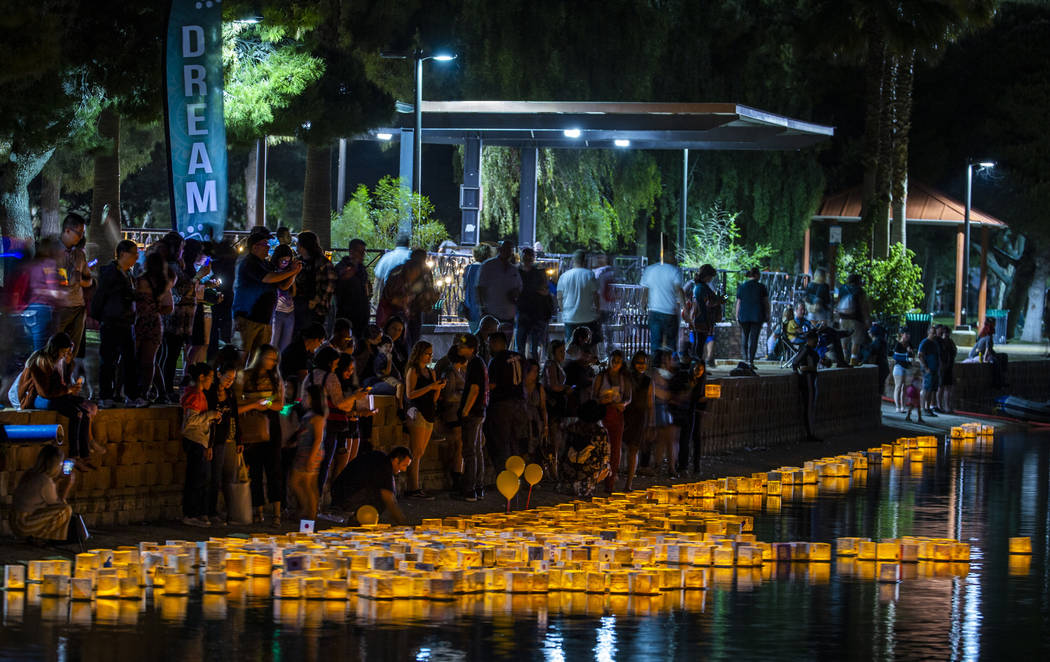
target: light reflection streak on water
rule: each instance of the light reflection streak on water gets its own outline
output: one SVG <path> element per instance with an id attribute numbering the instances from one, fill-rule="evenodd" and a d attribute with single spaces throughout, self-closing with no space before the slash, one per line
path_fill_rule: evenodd
<path id="1" fill-rule="evenodd" d="M 597 633 L 597 643 L 594 649 L 595 657 L 596 662 L 611 662 L 615 659 L 616 647 L 615 626 L 616 620 L 616 616 L 608 616 L 600 619 L 600 626 Z"/>
<path id="2" fill-rule="evenodd" d="M 563 648 L 563 639 L 560 630 L 557 626 L 549 626 L 546 631 L 544 639 L 544 659 L 550 662 L 565 662 L 565 658 Z"/>

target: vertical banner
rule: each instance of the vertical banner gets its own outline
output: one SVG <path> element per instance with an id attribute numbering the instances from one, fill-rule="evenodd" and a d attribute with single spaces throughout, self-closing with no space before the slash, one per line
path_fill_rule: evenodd
<path id="1" fill-rule="evenodd" d="M 166 132 L 169 157 L 169 178 L 173 228 L 185 237 L 221 240 L 225 224 L 227 205 L 227 158 L 223 106 L 222 19 L 221 0 L 172 0 L 167 27 L 164 56 Z"/>

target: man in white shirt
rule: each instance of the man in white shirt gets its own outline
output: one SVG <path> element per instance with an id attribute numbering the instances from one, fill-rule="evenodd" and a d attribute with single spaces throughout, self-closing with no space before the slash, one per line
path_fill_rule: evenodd
<path id="1" fill-rule="evenodd" d="M 600 338 L 598 282 L 591 270 L 586 268 L 586 253 L 582 250 L 576 250 L 573 255 L 572 261 L 573 267 L 561 275 L 557 284 L 557 295 L 565 331 L 566 344 L 570 343 L 573 333 L 578 327 L 586 326 L 592 330 L 592 343 L 598 343 Z"/>
<path id="2" fill-rule="evenodd" d="M 513 244 L 508 239 L 500 243 L 497 255 L 485 261 L 481 266 L 476 290 L 482 316 L 492 315 L 500 321 L 500 330 L 508 335 L 512 333 L 517 310 L 517 299 L 523 287 L 520 273 L 513 260 Z"/>
<path id="3" fill-rule="evenodd" d="M 383 254 L 376 264 L 374 271 L 374 302 L 377 303 L 386 280 L 393 269 L 407 262 L 411 254 L 409 235 L 402 234 L 397 237 L 395 249 Z"/>
<path id="4" fill-rule="evenodd" d="M 662 262 L 646 267 L 640 283 L 642 287 L 642 306 L 648 306 L 648 318 L 651 352 L 655 354 L 658 349 L 677 351 L 679 323 L 679 317 L 685 298 L 682 273 L 673 263 Z M 664 258 L 673 261 L 674 257 Z"/>

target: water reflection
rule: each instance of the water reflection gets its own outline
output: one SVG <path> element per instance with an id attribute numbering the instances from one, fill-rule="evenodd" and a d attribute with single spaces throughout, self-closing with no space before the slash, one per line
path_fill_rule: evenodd
<path id="1" fill-rule="evenodd" d="M 692 660 L 704 657 L 922 657 L 963 659 L 1035 656 L 1050 645 L 1050 580 L 1047 576 L 1048 492 L 1050 488 L 1050 449 L 1045 436 L 998 438 L 992 447 L 959 442 L 939 449 L 921 449 L 922 463 L 903 456 L 876 463 L 869 471 L 819 478 L 812 484 L 787 484 L 774 494 L 745 494 L 716 500 L 723 511 L 752 515 L 755 537 L 769 541 L 827 541 L 850 536 L 876 540 L 921 536 L 969 541 L 969 563 L 925 560 L 895 564 L 899 581 L 878 582 L 888 562 L 840 556 L 823 563 L 779 562 L 753 567 L 697 568 L 708 590 L 670 590 L 651 595 L 617 595 L 559 591 L 545 594 L 482 593 L 456 596 L 454 601 L 341 599 L 337 600 L 272 600 L 269 576 L 228 582 L 225 594 L 169 595 L 158 587 L 136 600 L 104 599 L 87 602 L 41 596 L 39 584 L 4 594 L 0 657 L 61 659 L 62 651 L 77 651 L 81 660 L 111 659 L 116 649 L 133 659 L 157 654 L 186 659 L 401 659 Z M 1032 555 L 1009 555 L 1010 536 L 1032 536 Z"/>

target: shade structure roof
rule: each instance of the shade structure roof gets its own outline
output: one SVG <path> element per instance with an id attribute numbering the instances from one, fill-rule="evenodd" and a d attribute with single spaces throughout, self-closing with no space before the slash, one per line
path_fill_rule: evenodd
<path id="1" fill-rule="evenodd" d="M 422 139 L 424 143 L 459 144 L 470 138 L 480 137 L 484 145 L 519 147 L 582 149 L 613 149 L 619 147 L 646 149 L 748 150 L 793 150 L 808 147 L 834 136 L 834 128 L 802 121 L 733 103 L 556 102 L 540 101 L 424 101 L 422 105 Z M 414 127 L 413 106 L 399 103 L 393 126 L 371 130 L 368 135 L 374 138 Z"/>
<path id="2" fill-rule="evenodd" d="M 919 182 L 909 183 L 905 214 L 907 222 L 920 225 L 958 225 L 965 221 L 965 204 L 939 191 Z M 812 217 L 816 221 L 859 222 L 862 204 L 861 187 L 858 186 L 832 195 L 826 196 L 818 213 Z M 1000 220 L 971 207 L 970 218 L 972 225 L 1001 229 L 1006 228 L 1006 224 Z"/>

